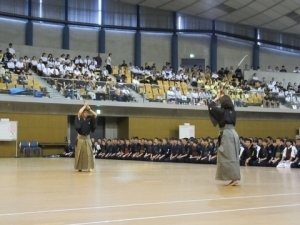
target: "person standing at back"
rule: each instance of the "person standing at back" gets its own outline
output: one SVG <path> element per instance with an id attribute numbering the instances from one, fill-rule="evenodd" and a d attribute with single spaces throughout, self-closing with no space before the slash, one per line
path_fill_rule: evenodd
<path id="1" fill-rule="evenodd" d="M 216 98 L 212 102 L 208 104 L 209 114 L 211 120 L 214 126 L 219 125 L 220 129 L 219 142 L 218 140 L 219 146 L 217 156 L 217 165 L 216 180 L 231 180 L 231 182 L 227 185 L 231 186 L 235 186 L 241 178 L 240 174 L 239 155 L 240 146 L 239 137 L 237 133 L 234 128 L 236 123 L 236 113 L 232 101 L 228 95 L 222 95 L 223 89 L 221 89 L 218 93 Z M 216 102 L 219 100 L 222 107 L 218 107 Z"/>
<path id="2" fill-rule="evenodd" d="M 90 107 L 85 101 L 83 107 L 79 110 L 77 115 L 75 119 L 75 128 L 78 133 L 77 140 L 76 139 L 75 159 L 74 168 L 80 172 L 84 169 L 87 169 L 89 172 L 93 172 L 94 167 L 94 163 L 92 143 L 90 137 L 90 133 L 95 131 L 97 123 L 97 115 Z M 89 113 L 92 113 L 92 116 L 89 116 Z"/>
<path id="3" fill-rule="evenodd" d="M 112 69 L 111 64 L 112 66 L 112 58 L 111 60 L 112 53 L 109 53 L 108 58 L 106 60 L 106 69 L 107 69 L 109 74 L 111 75 L 112 73 Z"/>

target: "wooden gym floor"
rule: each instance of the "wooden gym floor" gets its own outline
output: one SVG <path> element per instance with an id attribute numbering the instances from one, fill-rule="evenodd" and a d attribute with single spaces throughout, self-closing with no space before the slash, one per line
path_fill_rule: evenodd
<path id="1" fill-rule="evenodd" d="M 242 180 L 239 186 L 233 187 L 224 186 L 227 182 L 214 181 L 216 167 L 211 165 L 177 164 L 128 161 L 96 160 L 95 173 L 82 172 L 80 173 L 73 170 L 74 159 L 66 158 L 19 158 L 17 159 L 0 159 L 0 224 L 7 225 L 15 224 L 20 225 L 26 224 L 31 225 L 39 224 L 58 225 L 64 224 L 71 225 L 107 224 L 152 225 L 196 225 L 203 224 L 207 225 L 226 224 L 234 225 L 273 224 L 300 224 L 300 170 L 294 169 L 286 169 L 245 167 L 241 168 Z"/>

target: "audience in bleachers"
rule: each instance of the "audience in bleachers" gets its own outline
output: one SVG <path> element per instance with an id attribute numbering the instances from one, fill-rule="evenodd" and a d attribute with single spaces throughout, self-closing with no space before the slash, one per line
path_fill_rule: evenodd
<path id="1" fill-rule="evenodd" d="M 40 76 L 48 78 L 48 83 L 59 91 L 66 97 L 70 97 L 70 93 L 79 93 L 75 95 L 81 97 L 88 97 L 92 99 L 99 100 L 97 93 L 99 82 L 104 82 L 104 86 L 108 86 L 105 99 L 121 101 L 126 101 L 131 98 L 126 97 L 125 91 L 135 91 L 150 101 L 165 102 L 169 103 L 202 105 L 206 103 L 216 94 L 219 87 L 224 85 L 237 106 L 241 106 L 254 105 L 268 107 L 279 107 L 280 104 L 294 105 L 299 106 L 299 99 L 294 95 L 300 93 L 300 89 L 297 84 L 290 84 L 286 87 L 273 79 L 267 83 L 264 77 L 259 78 L 253 69 L 246 64 L 244 70 L 253 70 L 253 75 L 251 79 L 247 80 L 243 80 L 243 71 L 239 68 L 235 69 L 231 66 L 229 70 L 228 67 L 222 68 L 217 71 L 212 71 L 208 65 L 203 70 L 202 66 L 195 65 L 191 68 L 185 68 L 184 65 L 180 65 L 177 71 L 173 71 L 172 65 L 167 61 L 160 71 L 153 62 L 145 63 L 145 67 L 140 67 L 134 66 L 131 62 L 127 64 L 125 58 L 119 66 L 113 66 L 112 55 L 113 54 L 109 53 L 103 65 L 100 54 L 91 58 L 87 56 L 83 58 L 79 55 L 73 58 L 68 54 L 63 54 L 59 57 L 44 53 L 38 60 L 34 55 L 30 60 L 27 56 L 22 57 L 18 60 L 15 55 L 11 42 L 5 53 L 0 55 L 4 64 L 4 68 L 9 70 L 13 73 L 20 73 L 23 69 L 27 76 L 29 67 Z M 130 84 L 127 89 L 122 90 L 121 85 L 115 85 L 114 82 Z M 284 64 L 280 70 L 276 66 L 274 72 L 286 72 Z M 12 80 L 7 76 L 1 80 L 8 83 Z M 68 85 L 63 81 L 69 79 L 73 85 Z M 271 65 L 265 71 L 273 72 Z M 292 72 L 299 73 L 298 66 Z M 175 97 L 175 101 L 169 101 L 171 96 Z M 117 86 L 115 90 L 110 87 Z"/>

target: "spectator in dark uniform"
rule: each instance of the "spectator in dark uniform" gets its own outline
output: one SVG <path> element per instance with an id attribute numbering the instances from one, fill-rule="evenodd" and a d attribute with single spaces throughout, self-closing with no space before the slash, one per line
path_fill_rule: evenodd
<path id="1" fill-rule="evenodd" d="M 182 140 L 182 144 L 181 153 L 178 155 L 177 160 L 178 158 L 178 162 L 189 162 L 190 148 L 191 148 L 189 144 L 187 142 L 188 139 L 187 138 L 183 138 Z"/>
<path id="2" fill-rule="evenodd" d="M 258 159 L 252 164 L 255 166 L 268 166 L 269 164 L 269 160 L 270 160 L 272 156 L 272 152 L 270 150 L 268 146 L 268 141 L 267 139 L 263 139 L 262 141 L 262 145 L 260 149 L 258 155 Z"/>
<path id="3" fill-rule="evenodd" d="M 74 147 L 75 146 L 71 145 L 71 141 L 69 140 L 68 139 L 67 143 L 64 148 L 64 153 L 60 156 L 63 157 L 70 157 L 74 156 Z"/>
<path id="4" fill-rule="evenodd" d="M 243 166 L 249 166 L 253 165 L 253 161 L 254 163 L 257 159 L 257 153 L 255 149 L 253 148 L 252 144 L 252 140 L 247 138 L 245 140 L 245 148 L 240 158 L 240 165 Z"/>

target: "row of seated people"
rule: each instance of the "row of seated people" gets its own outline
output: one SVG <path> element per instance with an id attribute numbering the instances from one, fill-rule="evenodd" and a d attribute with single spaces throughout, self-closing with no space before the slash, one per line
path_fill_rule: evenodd
<path id="1" fill-rule="evenodd" d="M 114 84 L 113 82 L 91 81 L 87 79 L 80 78 L 76 80 L 72 79 L 52 79 L 48 82 L 52 85 L 55 85 L 57 90 L 58 91 L 67 98 L 74 99 L 80 99 L 88 97 L 89 99 L 96 100 L 113 100 L 125 102 L 133 101 L 134 99 L 132 95 L 131 90 L 128 85 Z"/>
<path id="2" fill-rule="evenodd" d="M 180 139 L 172 138 L 169 140 L 166 138 L 162 139 L 156 138 L 152 140 L 143 138 L 134 137 L 129 140 L 121 139 L 107 139 L 105 138 L 96 140 L 92 139 L 95 158 L 102 159 L 126 159 L 148 161 L 175 162 L 213 164 L 217 164 L 218 138 L 186 138 Z M 294 140 L 286 138 L 277 138 L 273 140 L 272 137 L 262 138 L 246 138 L 240 137 L 240 153 L 239 157 L 241 166 L 256 166 L 279 167 L 285 167 L 300 168 L 300 138 Z M 70 153 L 70 150 L 65 150 L 65 153 Z"/>

